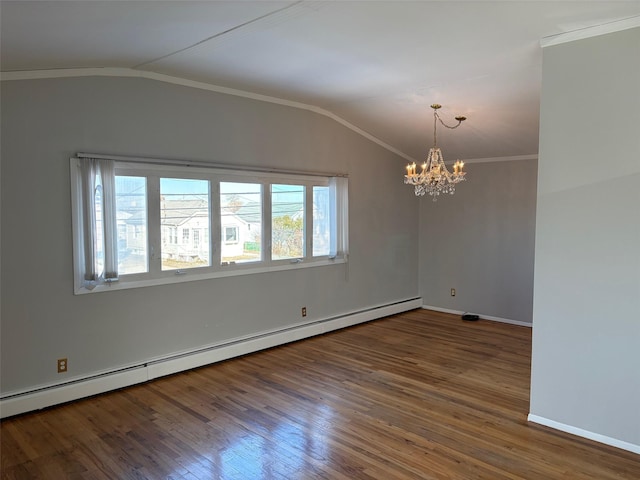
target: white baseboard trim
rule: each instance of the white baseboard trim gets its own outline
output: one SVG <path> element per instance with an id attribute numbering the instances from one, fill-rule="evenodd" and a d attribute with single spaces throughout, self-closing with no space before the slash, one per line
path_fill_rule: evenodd
<path id="1" fill-rule="evenodd" d="M 419 297 L 330 318 L 292 326 L 278 330 L 260 333 L 247 338 L 236 339 L 225 343 L 183 353 L 114 371 L 102 373 L 63 384 L 51 385 L 13 394 L 0 400 L 0 419 L 40 409 L 144 382 L 163 376 L 199 367 L 265 349 L 396 314 L 421 307 L 422 301 Z"/>
<path id="2" fill-rule="evenodd" d="M 515 320 L 508 319 L 492 316 L 482 314 L 478 314 L 481 319 L 510 324 L 528 327 L 532 327 L 531 323 Z M 468 312 L 449 309 L 426 305 L 422 305 L 421 308 L 440 312 L 444 313 L 448 313 L 457 315 L 461 315 L 464 313 L 471 313 L 473 312 Z"/>
<path id="3" fill-rule="evenodd" d="M 530 422 L 535 423 L 568 433 L 601 443 L 625 450 L 638 454 L 640 454 L 640 445 L 634 444 L 596 433 L 592 432 L 555 421 L 529 413 L 527 419 Z"/>

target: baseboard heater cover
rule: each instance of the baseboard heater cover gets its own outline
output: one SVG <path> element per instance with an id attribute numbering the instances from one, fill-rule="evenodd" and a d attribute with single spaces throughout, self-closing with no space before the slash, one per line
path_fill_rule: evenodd
<path id="1" fill-rule="evenodd" d="M 418 308 L 422 306 L 422 298 L 415 298 L 329 318 L 292 326 L 269 332 L 264 332 L 248 337 L 159 359 L 151 360 L 143 364 L 106 372 L 64 383 L 34 389 L 6 396 L 0 400 L 0 419 L 52 406 L 145 382 L 160 377 L 199 367 L 303 339 Z"/>

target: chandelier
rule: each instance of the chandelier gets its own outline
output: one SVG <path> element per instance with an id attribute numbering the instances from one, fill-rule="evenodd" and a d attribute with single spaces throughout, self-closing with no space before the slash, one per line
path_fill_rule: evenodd
<path id="1" fill-rule="evenodd" d="M 415 186 L 415 196 L 422 196 L 428 193 L 436 201 L 438 196 L 442 193 L 448 193 L 452 195 L 455 193 L 455 185 L 460 182 L 465 180 L 465 172 L 463 172 L 464 162 L 457 160 L 453 166 L 453 173 L 449 172 L 445 164 L 441 150 L 437 146 L 436 133 L 437 121 L 447 128 L 454 129 L 458 127 L 467 118 L 463 116 L 454 117 L 458 122 L 455 126 L 450 126 L 444 123 L 438 114 L 441 105 L 432 103 L 431 107 L 434 111 L 434 137 L 433 146 L 429 151 L 426 161 L 422 164 L 420 173 L 416 173 L 416 164 L 414 163 L 407 165 L 407 173 L 404 177 L 404 183 Z"/>

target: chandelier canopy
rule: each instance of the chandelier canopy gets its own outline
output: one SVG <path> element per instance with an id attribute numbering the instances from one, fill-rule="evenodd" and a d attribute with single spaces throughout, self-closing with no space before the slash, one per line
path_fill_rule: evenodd
<path id="1" fill-rule="evenodd" d="M 460 182 L 465 180 L 465 172 L 463 172 L 464 162 L 457 160 L 453 166 L 453 173 L 449 172 L 445 164 L 441 150 L 437 146 L 437 140 L 436 133 L 437 121 L 447 128 L 454 129 L 458 127 L 467 118 L 463 116 L 454 117 L 458 122 L 455 126 L 450 126 L 444 123 L 438 114 L 441 105 L 432 103 L 431 107 L 434 111 L 434 128 L 433 133 L 434 137 L 433 146 L 429 151 L 426 161 L 422 164 L 420 173 L 416 173 L 416 164 L 414 163 L 407 165 L 407 173 L 404 177 L 404 183 L 415 186 L 415 196 L 422 196 L 428 193 L 436 201 L 438 196 L 442 193 L 448 193 L 452 195 L 455 193 L 455 185 Z"/>

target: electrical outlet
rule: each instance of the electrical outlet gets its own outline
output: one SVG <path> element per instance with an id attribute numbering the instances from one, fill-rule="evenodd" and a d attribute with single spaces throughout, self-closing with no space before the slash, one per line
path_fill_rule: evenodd
<path id="1" fill-rule="evenodd" d="M 307 311 L 306 307 L 302 307 L 301 312 L 302 317 L 306 317 L 307 313 Z"/>
<path id="2" fill-rule="evenodd" d="M 62 358 L 57 360 L 57 372 L 60 373 L 66 373 L 68 368 L 68 362 L 67 358 Z"/>
<path id="3" fill-rule="evenodd" d="M 451 296 L 456 296 L 456 290 L 455 288 L 451 288 Z"/>

